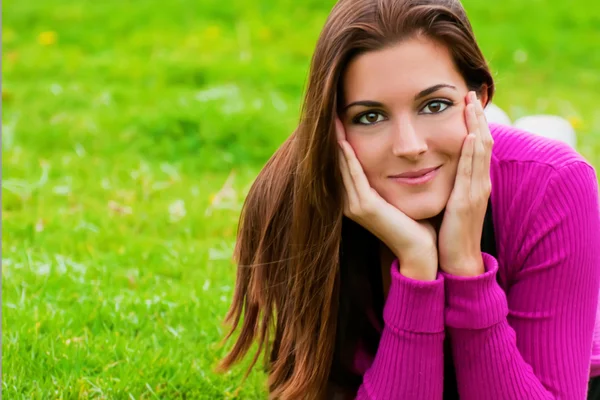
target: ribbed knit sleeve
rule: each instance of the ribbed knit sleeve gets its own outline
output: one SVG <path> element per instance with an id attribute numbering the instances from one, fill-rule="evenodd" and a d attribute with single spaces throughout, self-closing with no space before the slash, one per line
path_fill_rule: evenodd
<path id="1" fill-rule="evenodd" d="M 574 162 L 552 170 L 552 177 L 539 176 L 537 182 L 544 181 L 549 182 L 534 204 L 522 202 L 514 215 L 523 215 L 522 221 L 529 221 L 519 252 L 512 260 L 522 260 L 520 264 L 507 267 L 515 271 L 505 293 L 497 282 L 498 262 L 491 256 L 483 254 L 486 273 L 475 277 L 461 277 L 444 274 L 446 303 L 445 322 L 450 336 L 459 392 L 461 400 L 484 399 L 530 400 L 535 399 L 585 399 L 589 374 L 592 339 L 600 279 L 600 218 L 597 181 L 593 168 L 583 162 Z M 532 176 L 533 163 L 512 164 L 516 176 Z"/>
<path id="2" fill-rule="evenodd" d="M 373 400 L 378 399 L 387 400 L 402 399 L 406 400 L 429 399 L 433 400 L 442 398 L 443 388 L 443 356 L 444 324 L 444 279 L 439 273 L 436 280 L 428 282 L 410 279 L 400 274 L 397 260 L 391 265 L 391 280 L 390 289 L 384 308 L 384 326 L 379 346 L 372 365 L 364 374 L 363 383 L 358 392 L 357 399 L 364 400 Z"/>

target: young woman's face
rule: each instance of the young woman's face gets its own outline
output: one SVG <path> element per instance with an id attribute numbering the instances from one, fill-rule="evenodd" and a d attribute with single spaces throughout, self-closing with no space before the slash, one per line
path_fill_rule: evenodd
<path id="1" fill-rule="evenodd" d="M 372 187 L 387 201 L 415 220 L 427 219 L 438 215 L 445 207 L 453 187 L 463 142 L 468 133 L 464 116 L 465 100 L 468 90 L 465 81 L 457 70 L 447 49 L 433 41 L 422 38 L 414 38 L 385 49 L 360 55 L 350 63 L 343 77 L 344 102 L 340 116 L 345 128 L 347 139 L 353 148 Z M 413 175 L 430 168 L 438 168 L 429 178 L 393 178 L 398 175 L 409 173 Z"/>

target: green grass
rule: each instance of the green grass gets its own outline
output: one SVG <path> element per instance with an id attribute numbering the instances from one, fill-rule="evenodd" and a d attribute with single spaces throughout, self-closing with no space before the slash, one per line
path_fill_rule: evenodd
<path id="1" fill-rule="evenodd" d="M 220 376 L 211 371 L 224 351 L 217 346 L 225 328 L 221 325 L 234 285 L 235 267 L 230 260 L 241 202 L 259 168 L 295 126 L 314 42 L 333 2 L 318 0 L 223 1 L 209 0 L 70 1 L 62 0 L 26 1 L 5 1 L 3 29 L 2 199 L 3 240 L 2 297 L 2 392 L 7 399 L 186 399 L 264 398 L 264 375 L 256 370 L 237 393 L 244 367 Z M 589 2 L 503 0 L 495 5 L 483 0 L 464 1 L 485 54 L 490 60 L 498 85 L 496 103 L 514 118 L 533 113 L 554 113 L 570 119 L 577 128 L 580 153 L 600 167 L 600 113 L 595 99 L 600 88 L 599 9 Z"/>

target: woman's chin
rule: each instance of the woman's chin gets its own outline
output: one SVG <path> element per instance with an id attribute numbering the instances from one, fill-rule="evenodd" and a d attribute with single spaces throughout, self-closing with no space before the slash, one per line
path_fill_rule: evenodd
<path id="1" fill-rule="evenodd" d="M 427 211 L 419 212 L 415 213 L 412 215 L 407 214 L 410 218 L 416 221 L 430 220 L 435 218 L 435 217 L 439 216 L 442 211 L 443 210 L 440 210 L 436 211 Z"/>
<path id="2" fill-rule="evenodd" d="M 443 211 L 443 207 L 439 207 L 433 206 L 426 207 L 422 205 L 417 207 L 406 206 L 402 207 L 396 205 L 397 208 L 403 212 L 410 218 L 416 221 L 428 220 L 436 217 L 440 215 Z"/>

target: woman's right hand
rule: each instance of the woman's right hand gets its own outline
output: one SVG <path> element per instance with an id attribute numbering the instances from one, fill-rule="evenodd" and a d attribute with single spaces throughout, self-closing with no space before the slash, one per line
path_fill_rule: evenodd
<path id="1" fill-rule="evenodd" d="M 435 229 L 432 224 L 426 221 L 415 221 L 382 198 L 376 190 L 371 187 L 362 167 L 346 137 L 342 122 L 336 116 L 336 131 L 337 139 L 341 149 L 339 153 L 339 164 L 345 189 L 344 208 L 344 215 L 363 226 L 382 241 L 398 258 L 402 275 L 419 280 L 435 280 L 438 268 L 437 237 Z"/>

